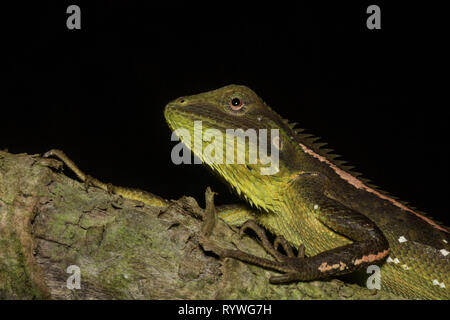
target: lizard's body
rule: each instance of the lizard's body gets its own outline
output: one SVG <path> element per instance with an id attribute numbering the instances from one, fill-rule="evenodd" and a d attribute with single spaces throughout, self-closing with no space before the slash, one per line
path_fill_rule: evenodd
<path id="1" fill-rule="evenodd" d="M 277 236 L 281 236 L 300 251 L 304 248 L 307 258 L 282 257 L 276 252 L 271 254 L 279 261 L 270 261 L 252 256 L 236 250 L 212 250 L 220 255 L 232 257 L 285 272 L 285 276 L 273 277 L 272 282 L 319 279 L 357 271 L 365 272 L 366 267 L 373 264 L 381 265 L 381 289 L 409 298 L 450 299 L 450 252 L 448 230 L 396 200 L 373 188 L 350 174 L 309 139 L 298 133 L 289 123 L 274 112 L 252 91 L 245 87 L 232 85 L 220 89 L 192 96 L 179 98 L 166 106 L 165 117 L 172 130 L 184 128 L 194 135 L 194 121 L 202 120 L 203 132 L 207 129 L 216 129 L 223 133 L 228 129 L 279 129 L 279 139 L 276 144 L 279 150 L 279 171 L 272 175 L 261 175 L 262 164 L 223 164 L 207 162 L 209 166 L 257 210 L 240 207 L 224 207 L 219 214 L 226 223 L 241 226 L 246 219 L 253 219 Z M 94 180 L 95 185 L 127 197 L 162 206 L 167 205 L 163 200 L 140 192 L 103 184 Z M 59 151 L 51 151 L 47 155 L 55 154 L 64 160 L 84 181 L 87 177 Z M 201 158 L 205 160 L 202 148 L 200 152 L 184 141 Z M 245 145 L 248 151 L 248 141 Z"/>

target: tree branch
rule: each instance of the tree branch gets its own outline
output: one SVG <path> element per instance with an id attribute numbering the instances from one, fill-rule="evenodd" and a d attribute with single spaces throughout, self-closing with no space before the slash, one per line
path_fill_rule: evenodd
<path id="1" fill-rule="evenodd" d="M 20 154 L 16 155 L 0 151 L 0 298 L 5 299 L 220 299 L 387 299 L 396 297 L 383 292 L 376 292 L 337 280 L 293 283 L 288 285 L 271 285 L 268 281 L 271 271 L 230 259 L 221 260 L 216 256 L 205 253 L 198 244 L 197 236 L 200 232 L 201 222 L 197 219 L 199 207 L 193 198 L 185 197 L 171 203 L 167 209 L 145 206 L 138 202 L 124 199 L 95 188 L 85 189 L 84 185 L 60 173 L 61 164 L 58 160 L 42 158 L 37 155 Z M 222 247 L 237 247 L 250 253 L 267 257 L 266 253 L 253 239 L 246 237 L 239 239 L 237 233 L 220 220 L 211 237 Z M 80 268 L 80 289 L 67 289 L 67 280 L 72 274 L 65 272 L 71 264 Z"/>

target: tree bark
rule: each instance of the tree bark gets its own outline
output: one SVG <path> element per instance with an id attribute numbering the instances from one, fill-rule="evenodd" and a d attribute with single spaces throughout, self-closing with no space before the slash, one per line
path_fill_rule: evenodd
<path id="1" fill-rule="evenodd" d="M 164 209 L 147 206 L 135 201 L 127 200 L 92 187 L 87 190 L 82 183 L 71 179 L 61 173 L 62 164 L 58 160 L 42 158 L 38 155 L 14 154 L 0 151 L 0 299 L 396 299 L 393 295 L 383 292 L 369 290 L 354 284 L 348 284 L 339 280 L 302 282 L 285 285 L 271 285 L 268 280 L 273 272 L 231 259 L 222 260 L 214 255 L 204 252 L 198 243 L 197 236 L 201 228 L 201 221 L 197 218 L 199 207 L 193 198 L 183 197 Z M 260 245 L 252 238 L 245 236 L 241 239 L 235 231 L 220 220 L 213 233 L 213 238 L 221 247 L 238 248 L 257 255 L 268 257 Z M 75 274 L 67 273 L 69 265 L 80 271 L 80 289 L 69 289 L 67 283 Z"/>

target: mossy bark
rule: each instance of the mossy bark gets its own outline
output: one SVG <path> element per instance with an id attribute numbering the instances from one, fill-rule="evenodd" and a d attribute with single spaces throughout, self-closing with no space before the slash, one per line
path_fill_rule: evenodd
<path id="1" fill-rule="evenodd" d="M 16 155 L 0 151 L 0 299 L 391 299 L 397 297 L 383 292 L 373 291 L 337 280 L 293 283 L 286 285 L 271 285 L 268 281 L 271 271 L 230 259 L 221 260 L 216 256 L 203 252 L 196 239 L 202 225 L 195 213 L 200 209 L 193 198 L 187 197 L 172 202 L 168 208 L 162 209 L 143 205 L 139 202 L 124 199 L 95 188 L 85 189 L 83 184 L 69 178 L 61 173 L 61 163 L 52 159 L 44 159 L 37 155 L 20 154 Z M 236 231 L 219 221 L 212 237 L 223 247 L 236 247 L 261 256 L 267 256 L 258 243 L 249 237 L 239 238 Z M 80 268 L 80 289 L 68 289 L 67 281 L 71 274 L 66 271 L 72 264 Z"/>

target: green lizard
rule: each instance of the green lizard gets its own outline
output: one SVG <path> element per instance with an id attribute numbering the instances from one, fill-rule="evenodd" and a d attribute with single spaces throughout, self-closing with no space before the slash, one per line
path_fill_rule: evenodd
<path id="1" fill-rule="evenodd" d="M 230 257 L 279 271 L 281 275 L 271 277 L 270 282 L 275 283 L 321 279 L 356 272 L 365 271 L 368 266 L 375 264 L 381 266 L 380 277 L 382 289 L 407 298 L 424 299 L 450 299 L 449 230 L 439 225 L 419 212 L 378 190 L 359 179 L 306 135 L 302 134 L 265 104 L 253 91 L 244 86 L 231 85 L 213 91 L 180 98 L 169 103 L 165 109 L 165 117 L 172 131 L 183 128 L 190 132 L 192 139 L 180 138 L 187 146 L 254 208 L 239 206 L 225 206 L 217 208 L 218 214 L 227 224 L 241 226 L 241 232 L 252 228 L 260 238 L 264 247 L 276 260 L 271 260 L 257 257 L 241 251 L 218 248 L 208 238 L 214 226 L 215 210 L 210 206 L 204 228 L 204 235 L 201 239 L 203 247 L 223 257 Z M 193 143 L 204 138 L 204 132 L 209 129 L 215 129 L 225 135 L 227 129 L 278 129 L 279 135 L 269 135 L 269 143 L 279 155 L 278 170 L 275 174 L 262 174 L 260 169 L 267 166 L 259 154 L 256 163 L 249 161 L 249 153 L 245 153 L 245 164 L 230 164 L 211 161 L 205 154 L 206 143 L 198 149 Z M 81 179 L 109 191 L 154 205 L 167 206 L 165 200 L 145 192 L 108 185 L 87 176 L 74 165 L 61 151 L 53 150 L 45 155 L 56 155 L 72 168 Z M 251 149 L 251 139 L 237 140 L 238 148 Z M 269 241 L 262 226 L 276 236 L 273 246 Z M 203 126 L 201 132 L 196 132 L 194 122 L 201 120 Z M 291 245 L 299 251 L 296 257 L 293 252 Z M 280 245 L 284 248 L 285 254 L 277 250 Z"/>

